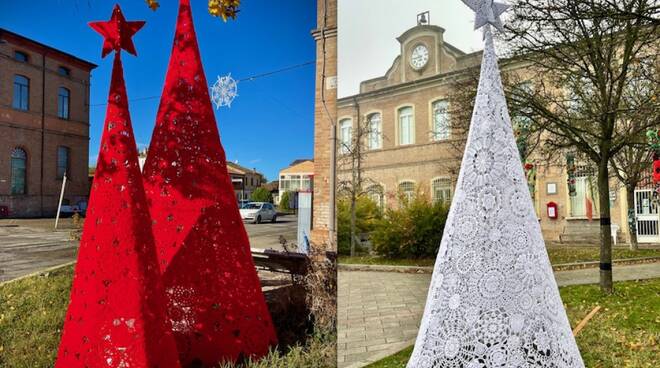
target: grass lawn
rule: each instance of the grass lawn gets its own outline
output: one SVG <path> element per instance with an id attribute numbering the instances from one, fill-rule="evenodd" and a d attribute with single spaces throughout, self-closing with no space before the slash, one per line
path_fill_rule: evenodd
<path id="1" fill-rule="evenodd" d="M 552 265 L 560 264 L 595 261 L 599 261 L 599 248 L 591 246 L 578 246 L 550 245 L 547 248 Z M 413 266 L 433 266 L 436 259 L 392 259 L 376 256 L 358 256 L 354 257 L 344 256 L 339 256 L 339 264 L 361 264 L 384 265 Z M 613 259 L 624 259 L 650 257 L 660 257 L 660 249 L 641 249 L 634 251 L 624 248 L 615 248 L 613 251 Z"/>
<path id="2" fill-rule="evenodd" d="M 57 353 L 61 329 L 68 302 L 73 271 L 73 267 L 69 266 L 43 275 L 27 278 L 0 286 L 0 367 L 25 368 L 41 368 L 52 367 Z"/>
<path id="3" fill-rule="evenodd" d="M 45 368 L 52 367 L 57 353 L 61 330 L 68 301 L 73 272 L 73 265 L 44 274 L 27 278 L 0 286 L 0 368 Z M 292 347 L 287 354 L 272 353 L 261 361 L 242 366 L 244 368 L 263 368 L 268 367 L 279 368 L 290 367 L 313 368 L 332 368 L 336 359 L 336 334 L 332 333 L 318 333 L 309 339 L 305 346 Z"/>
<path id="4" fill-rule="evenodd" d="M 576 339 L 586 366 L 590 368 L 657 368 L 657 358 L 660 354 L 660 279 L 633 282 L 620 282 L 615 284 L 615 296 L 603 296 L 597 285 L 571 286 L 559 288 L 572 326 L 576 326 L 595 306 L 600 305 L 602 308 L 578 335 Z M 404 367 L 412 351 L 412 346 L 398 353 L 368 366 L 370 368 L 397 368 Z"/>

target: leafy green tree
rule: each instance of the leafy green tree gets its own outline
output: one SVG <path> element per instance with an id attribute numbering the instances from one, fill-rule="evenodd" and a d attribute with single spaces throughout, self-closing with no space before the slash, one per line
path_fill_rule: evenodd
<path id="1" fill-rule="evenodd" d="M 354 234 L 358 237 L 362 234 L 367 234 L 374 230 L 376 223 L 382 216 L 382 211 L 374 201 L 366 196 L 359 196 L 355 202 L 355 229 Z M 339 254 L 348 255 L 351 253 L 351 222 L 352 214 L 351 207 L 352 200 L 348 197 L 343 197 L 337 202 L 338 250 Z M 355 239 L 353 244 L 355 245 L 359 239 Z M 359 247 L 353 250 L 360 251 Z"/>
<path id="2" fill-rule="evenodd" d="M 263 187 L 259 187 L 254 190 L 251 195 L 251 201 L 258 202 L 269 202 L 269 203 L 273 201 L 273 198 L 272 193 L 265 188 Z"/>
<path id="3" fill-rule="evenodd" d="M 285 191 L 282 195 L 280 199 L 279 206 L 279 210 L 285 212 L 290 211 L 290 204 L 289 206 L 290 201 L 291 193 L 290 191 Z"/>

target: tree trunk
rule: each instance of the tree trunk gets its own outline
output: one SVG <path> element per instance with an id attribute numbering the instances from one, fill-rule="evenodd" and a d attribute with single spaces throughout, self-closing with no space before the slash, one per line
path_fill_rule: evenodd
<path id="1" fill-rule="evenodd" d="M 630 186 L 626 185 L 626 191 L 628 210 L 628 222 L 630 237 L 630 250 L 634 251 L 638 250 L 638 244 L 636 230 L 636 214 L 634 202 L 634 186 Z"/>
<path id="2" fill-rule="evenodd" d="M 601 240 L 600 249 L 600 286 L 602 291 L 609 294 L 613 293 L 612 262 L 612 250 L 611 223 L 609 199 L 609 182 L 608 161 L 605 157 L 600 163 L 598 169 L 598 184 L 600 212 L 600 236 Z"/>
<path id="3" fill-rule="evenodd" d="M 357 199 L 354 193 L 351 196 L 351 205 L 350 212 L 351 216 L 350 223 L 350 255 L 351 257 L 355 256 L 356 240 L 355 242 L 356 236 L 356 205 Z"/>

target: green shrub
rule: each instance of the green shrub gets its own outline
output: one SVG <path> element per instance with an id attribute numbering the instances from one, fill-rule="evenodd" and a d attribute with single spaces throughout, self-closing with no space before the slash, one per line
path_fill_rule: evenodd
<path id="1" fill-rule="evenodd" d="M 435 257 L 439 248 L 448 213 L 448 206 L 443 203 L 431 203 L 426 196 L 419 194 L 409 200 L 400 195 L 397 208 L 387 208 L 382 219 L 376 222 L 374 230 L 371 234 L 371 240 L 375 251 L 382 256 L 393 258 L 422 258 Z"/>
<path id="2" fill-rule="evenodd" d="M 272 203 L 273 199 L 272 193 L 265 188 L 263 187 L 259 187 L 254 190 L 251 195 L 251 201 L 256 202 L 267 202 Z"/>
<path id="3" fill-rule="evenodd" d="M 376 203 L 366 196 L 358 197 L 356 204 L 356 231 L 358 235 L 369 233 L 374 230 L 376 223 L 382 216 L 382 212 Z M 338 253 L 344 255 L 350 254 L 350 221 L 351 217 L 350 208 L 350 199 L 346 197 L 340 199 L 337 203 Z"/>
<path id="4" fill-rule="evenodd" d="M 290 205 L 291 192 L 289 191 L 285 191 L 282 195 L 279 202 L 279 206 L 278 207 L 280 211 L 285 212 L 289 211 L 291 210 Z"/>

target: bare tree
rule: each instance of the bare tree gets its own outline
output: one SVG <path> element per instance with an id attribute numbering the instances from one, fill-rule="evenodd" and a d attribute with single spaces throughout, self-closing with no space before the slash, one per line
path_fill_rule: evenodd
<path id="1" fill-rule="evenodd" d="M 611 159 L 612 171 L 625 188 L 628 207 L 628 222 L 630 237 L 630 250 L 638 250 L 636 222 L 636 214 L 634 206 L 634 196 L 635 190 L 648 176 L 650 165 L 651 154 L 642 141 L 640 144 L 627 146 L 617 153 Z"/>
<path id="2" fill-rule="evenodd" d="M 638 9 L 626 7 L 624 2 L 617 0 L 606 0 L 605 2 L 606 6 L 602 10 L 605 14 L 609 13 L 614 17 L 621 19 L 643 19 L 656 25 L 660 25 L 660 18 L 657 17 L 658 12 L 660 12 L 660 3 L 656 2 L 652 2 L 644 12 L 637 12 Z M 611 11 L 611 8 L 616 9 L 616 13 Z M 597 7 L 600 4 L 596 4 Z"/>
<path id="3" fill-rule="evenodd" d="M 650 125 L 657 122 L 658 100 L 651 101 L 655 115 L 650 124 L 643 123 L 626 126 L 624 117 L 627 112 L 651 107 L 638 105 L 626 100 L 626 94 L 634 80 L 635 70 L 641 67 L 641 60 L 648 57 L 657 62 L 658 38 L 658 23 L 651 20 L 658 18 L 657 0 L 517 0 L 512 8 L 514 13 L 507 26 L 507 37 L 513 58 L 528 64 L 535 75 L 533 93 L 520 89 L 511 94 L 510 103 L 517 105 L 535 122 L 537 129 L 547 133 L 544 143 L 556 151 L 572 149 L 584 155 L 596 166 L 600 216 L 600 284 L 602 291 L 612 293 L 612 248 L 609 200 L 610 182 L 610 164 L 613 158 L 626 147 L 634 144 L 637 139 Z"/>
<path id="4" fill-rule="evenodd" d="M 656 66 L 658 61 L 651 58 L 646 58 L 639 61 L 639 66 L 631 71 L 631 82 L 627 87 L 623 98 L 621 120 L 623 121 L 621 125 L 624 131 L 642 131 L 638 127 L 648 127 L 658 124 L 658 105 L 655 101 L 660 93 L 660 87 L 657 82 L 658 70 Z M 652 157 L 652 153 L 649 148 L 644 133 L 631 138 L 631 142 L 612 157 L 610 161 L 614 174 L 625 187 L 628 206 L 628 212 L 631 241 L 630 250 L 637 250 L 638 246 L 636 230 L 636 214 L 634 206 L 634 193 L 639 184 L 649 179 Z"/>
<path id="5" fill-rule="evenodd" d="M 348 197 L 350 204 L 350 255 L 354 257 L 358 238 L 356 223 L 356 216 L 357 202 L 360 197 L 366 194 L 367 187 L 374 181 L 364 175 L 364 161 L 369 149 L 369 141 L 372 139 L 382 139 L 382 134 L 378 127 L 372 126 L 371 122 L 367 116 L 359 116 L 359 109 L 357 122 L 350 128 L 350 137 L 342 136 L 341 130 L 338 146 L 338 161 L 339 171 L 346 173 L 337 179 L 338 192 Z"/>
<path id="6" fill-rule="evenodd" d="M 452 84 L 452 92 L 450 109 L 452 134 L 456 138 L 452 140 L 452 150 L 459 165 L 464 152 L 469 126 L 471 121 L 480 73 L 479 65 L 467 69 L 462 73 L 461 77 L 454 80 Z M 549 164 L 554 152 L 542 150 L 541 132 L 534 129 L 536 125 L 528 113 L 524 113 L 528 110 L 525 106 L 511 105 L 510 110 L 517 145 L 519 149 L 522 162 L 533 159 L 535 164 Z M 502 80 L 506 93 L 526 86 L 525 81 L 515 72 L 516 68 L 513 68 L 513 72 L 502 72 Z M 512 61 L 504 60 L 505 65 Z"/>

